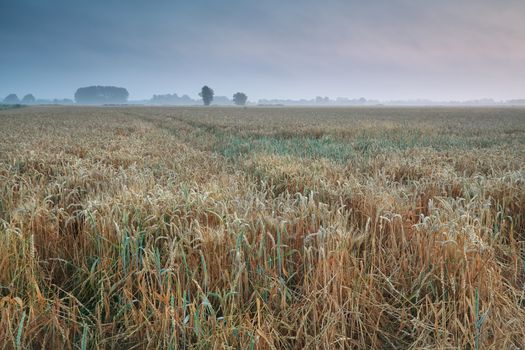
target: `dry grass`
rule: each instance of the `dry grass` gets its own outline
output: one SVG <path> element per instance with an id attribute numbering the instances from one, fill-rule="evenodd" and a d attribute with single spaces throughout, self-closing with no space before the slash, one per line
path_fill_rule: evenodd
<path id="1" fill-rule="evenodd" d="M 525 347 L 525 109 L 405 108 L 304 109 L 296 108 L 114 108 L 34 107 L 0 112 L 0 349 L 46 348 L 87 349 L 155 348 L 286 349 L 318 348 L 487 349 L 516 349 Z"/>

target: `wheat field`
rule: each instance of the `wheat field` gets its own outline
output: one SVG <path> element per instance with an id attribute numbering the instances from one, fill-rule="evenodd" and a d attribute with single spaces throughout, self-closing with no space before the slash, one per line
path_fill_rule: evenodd
<path id="1" fill-rule="evenodd" d="M 39 107 L 0 110 L 0 349 L 10 349 L 424 349 L 525 349 L 525 108 L 180 108 L 142 107 Z"/>

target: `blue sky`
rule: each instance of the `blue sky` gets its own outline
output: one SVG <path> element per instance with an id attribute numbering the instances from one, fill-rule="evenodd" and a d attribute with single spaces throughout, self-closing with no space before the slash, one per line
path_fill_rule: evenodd
<path id="1" fill-rule="evenodd" d="M 309 98 L 317 96 L 374 98 L 383 100 L 426 98 L 440 100 L 485 98 L 508 99 L 525 97 L 525 0 L 434 1 L 422 0 L 327 1 L 243 1 L 237 0 L 207 1 L 146 1 L 0 0 L 0 98 L 12 92 L 22 95 L 31 92 L 41 98 L 72 97 L 77 87 L 95 84 L 125 86 L 133 99 L 149 98 L 154 94 L 175 92 L 196 97 L 201 86 L 208 83 L 218 94 L 230 96 L 237 91 L 245 91 L 253 101 L 259 98 Z"/>

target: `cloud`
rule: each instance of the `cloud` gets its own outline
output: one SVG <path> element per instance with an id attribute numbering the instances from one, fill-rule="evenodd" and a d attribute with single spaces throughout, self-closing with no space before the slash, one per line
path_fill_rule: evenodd
<path id="1" fill-rule="evenodd" d="M 62 0 L 49 3 L 21 0 L 0 4 L 0 39 L 6 48 L 0 55 L 0 74 L 9 78 L 0 84 L 0 93 L 7 93 L 13 88 L 21 88 L 37 75 L 41 80 L 32 83 L 36 88 L 51 94 L 71 94 L 77 82 L 115 81 L 127 85 L 133 97 L 147 97 L 163 88 L 181 93 L 190 92 L 206 81 L 213 83 L 226 94 L 241 87 L 257 97 L 289 97 L 321 94 L 391 98 L 474 98 L 476 94 L 501 98 L 518 97 L 525 88 L 525 25 L 521 17 L 525 10 L 525 2 L 512 0 L 503 2 L 489 0 L 439 1 L 380 0 L 372 2 L 354 1 L 279 1 L 249 2 L 239 0 L 178 2 L 104 1 L 74 2 Z"/>

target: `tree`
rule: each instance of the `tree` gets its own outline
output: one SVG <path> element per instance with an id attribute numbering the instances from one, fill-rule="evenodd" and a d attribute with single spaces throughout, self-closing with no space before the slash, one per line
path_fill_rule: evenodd
<path id="1" fill-rule="evenodd" d="M 205 106 L 209 106 L 213 100 L 214 92 L 214 90 L 209 87 L 205 85 L 206 86 L 203 86 L 199 95 L 202 99 Z"/>
<path id="2" fill-rule="evenodd" d="M 243 106 L 246 104 L 247 100 L 247 96 L 246 94 L 241 92 L 238 92 L 233 95 L 233 100 L 236 105 Z"/>
<path id="3" fill-rule="evenodd" d="M 16 104 L 20 103 L 20 101 L 17 95 L 13 93 L 11 94 L 9 94 L 3 101 L 4 103 L 9 104 Z"/>
<path id="4" fill-rule="evenodd" d="M 21 104 L 34 104 L 36 101 L 35 97 L 31 94 L 28 94 L 24 96 L 21 102 L 23 103 Z"/>
<path id="5" fill-rule="evenodd" d="M 325 97 L 317 96 L 315 99 L 315 103 L 318 104 L 328 104 L 330 101 L 329 97 Z"/>
<path id="6" fill-rule="evenodd" d="M 192 105 L 197 103 L 198 101 L 191 99 L 188 95 L 178 96 L 175 92 L 174 94 L 154 95 L 153 96 L 150 100 L 151 105 L 152 104 L 169 105 Z"/>
<path id="7" fill-rule="evenodd" d="M 76 90 L 75 97 L 75 102 L 82 104 L 97 104 L 120 103 L 126 103 L 129 96 L 128 91 L 124 88 L 120 87 L 108 86 L 91 86 L 87 87 L 83 87 Z"/>

